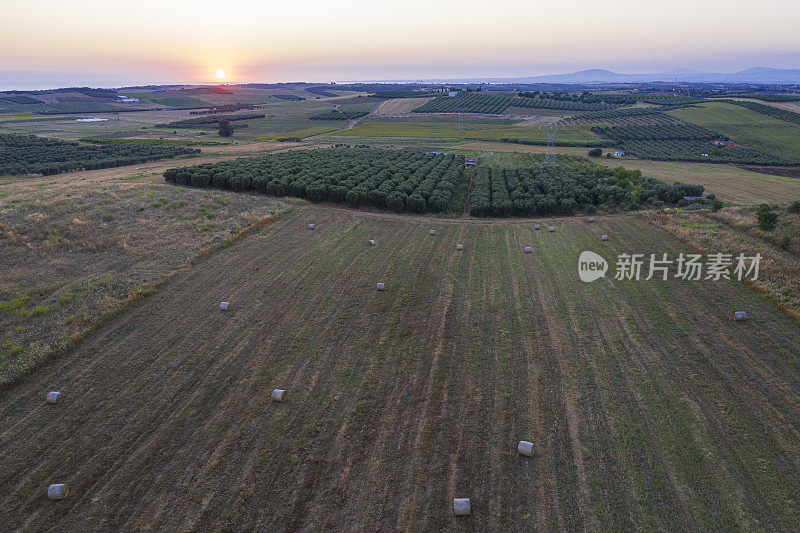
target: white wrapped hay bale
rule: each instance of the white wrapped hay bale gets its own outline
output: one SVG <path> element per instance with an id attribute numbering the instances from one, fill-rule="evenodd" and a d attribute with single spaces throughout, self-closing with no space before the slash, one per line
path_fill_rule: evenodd
<path id="1" fill-rule="evenodd" d="M 309 222 L 308 227 L 310 230 L 314 230 L 315 229 L 315 225 L 314 223 L 310 223 Z"/>
<path id="2" fill-rule="evenodd" d="M 464 249 L 464 245 L 462 244 L 456 244 L 456 250 L 462 250 Z"/>
<path id="3" fill-rule="evenodd" d="M 286 391 L 281 389 L 274 389 L 271 396 L 272 400 L 277 402 L 281 402 L 285 401 L 286 395 Z"/>
<path id="4" fill-rule="evenodd" d="M 607 237 L 609 236 L 604 234 L 604 235 L 601 236 L 601 240 L 603 241 L 607 241 L 609 237 Z"/>
<path id="5" fill-rule="evenodd" d="M 369 245 L 372 246 L 376 245 L 376 241 L 371 239 L 368 242 Z"/>
<path id="6" fill-rule="evenodd" d="M 535 230 L 539 230 L 541 229 L 541 225 L 539 224 L 535 224 L 534 227 Z"/>
<path id="7" fill-rule="evenodd" d="M 737 321 L 743 321 L 747 320 L 747 317 L 746 312 L 742 311 L 737 311 L 735 312 L 734 313 L 734 320 Z"/>
<path id="8" fill-rule="evenodd" d="M 229 310 L 230 303 L 228 302 L 221 302 L 220 305 L 220 310 L 225 311 Z"/>
<path id="9" fill-rule="evenodd" d="M 453 504 L 454 514 L 457 516 L 466 516 L 470 515 L 471 511 L 470 506 L 470 502 L 469 498 L 457 498 L 453 500 Z"/>
<path id="10" fill-rule="evenodd" d="M 532 247 L 528 246 L 524 247 L 524 253 L 532 253 Z"/>
<path id="11" fill-rule="evenodd" d="M 67 497 L 69 493 L 69 487 L 65 484 L 51 484 L 48 489 L 47 494 L 48 498 L 52 500 L 59 500 Z"/>
<path id="12" fill-rule="evenodd" d="M 518 443 L 517 450 L 519 454 L 529 457 L 533 457 L 533 443 L 528 441 L 523 440 Z"/>
<path id="13" fill-rule="evenodd" d="M 377 285 L 377 290 L 380 291 L 384 291 L 386 290 L 385 283 L 383 282 L 378 282 Z"/>
<path id="14" fill-rule="evenodd" d="M 436 234 L 436 230 L 431 229 L 430 231 L 429 229 L 429 233 L 430 235 L 434 235 Z"/>
<path id="15" fill-rule="evenodd" d="M 555 232 L 555 227 L 551 226 L 549 228 L 548 226 L 548 231 L 551 232 Z"/>
<path id="16" fill-rule="evenodd" d="M 50 391 L 46 396 L 46 402 L 50 404 L 58 404 L 63 400 L 63 396 L 61 392 L 55 391 Z"/>

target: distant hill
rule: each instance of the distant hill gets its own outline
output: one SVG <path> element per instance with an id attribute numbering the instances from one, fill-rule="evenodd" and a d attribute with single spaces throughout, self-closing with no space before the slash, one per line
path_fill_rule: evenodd
<path id="1" fill-rule="evenodd" d="M 487 82 L 516 83 L 621 83 L 674 82 L 717 83 L 790 84 L 800 84 L 800 69 L 781 69 L 758 67 L 731 73 L 721 73 L 703 72 L 686 69 L 679 69 L 666 72 L 647 74 L 630 74 L 618 73 L 602 69 L 592 69 L 563 74 L 509 78 L 493 78 L 458 80 L 473 83 Z"/>

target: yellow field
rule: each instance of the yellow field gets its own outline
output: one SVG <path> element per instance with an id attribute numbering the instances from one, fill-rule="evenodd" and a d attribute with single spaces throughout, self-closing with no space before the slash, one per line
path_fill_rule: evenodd
<path id="1" fill-rule="evenodd" d="M 270 136 L 252 138 L 252 140 L 263 141 L 273 141 L 279 138 L 295 137 L 304 138 L 331 132 L 336 131 L 336 128 L 329 126 L 319 126 L 315 127 L 311 127 L 293 131 L 275 134 Z"/>

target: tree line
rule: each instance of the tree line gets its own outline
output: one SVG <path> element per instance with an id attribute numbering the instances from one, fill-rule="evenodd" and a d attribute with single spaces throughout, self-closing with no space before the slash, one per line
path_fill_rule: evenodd
<path id="1" fill-rule="evenodd" d="M 0 134 L 0 175 L 24 175 L 35 174 L 50 175 L 77 170 L 89 170 L 116 167 L 198 153 L 200 150 L 177 146 L 169 146 L 137 143 L 85 144 L 23 134 Z"/>

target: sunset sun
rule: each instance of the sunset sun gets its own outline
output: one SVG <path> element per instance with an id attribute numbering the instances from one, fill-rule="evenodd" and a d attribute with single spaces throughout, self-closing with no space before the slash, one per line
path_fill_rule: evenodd
<path id="1" fill-rule="evenodd" d="M 215 73 L 216 77 L 218 80 L 222 80 L 225 79 L 226 75 L 225 71 L 222 69 L 217 69 Z"/>

